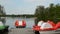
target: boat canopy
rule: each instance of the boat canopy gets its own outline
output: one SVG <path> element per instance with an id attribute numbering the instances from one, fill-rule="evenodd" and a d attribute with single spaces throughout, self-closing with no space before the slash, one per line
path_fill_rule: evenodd
<path id="1" fill-rule="evenodd" d="M 19 21 L 19 25 L 22 25 L 22 21 Z"/>
<path id="2" fill-rule="evenodd" d="M 51 24 L 47 23 L 43 23 L 41 27 L 39 28 L 42 29 L 53 28 L 53 26 Z"/>
<path id="3" fill-rule="evenodd" d="M 0 26 L 3 26 L 3 24 L 0 20 Z"/>
<path id="4" fill-rule="evenodd" d="M 3 24 L 1 20 L 0 23 L 0 30 L 6 29 L 5 28 Z"/>
<path id="5" fill-rule="evenodd" d="M 39 21 L 38 24 L 38 26 L 40 26 L 45 22 L 43 21 Z"/>

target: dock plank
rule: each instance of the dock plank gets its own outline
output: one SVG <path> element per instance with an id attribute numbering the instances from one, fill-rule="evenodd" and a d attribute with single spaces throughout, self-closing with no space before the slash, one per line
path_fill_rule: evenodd
<path id="1" fill-rule="evenodd" d="M 11 29 L 9 33 L 8 31 L 8 34 L 35 34 L 33 30 L 30 28 L 13 28 L 15 29 Z M 60 34 L 60 31 L 40 31 L 40 34 Z"/>
<path id="2" fill-rule="evenodd" d="M 16 29 L 11 29 L 11 31 L 7 34 L 34 34 L 34 33 L 31 29 L 27 28 L 14 28 Z"/>

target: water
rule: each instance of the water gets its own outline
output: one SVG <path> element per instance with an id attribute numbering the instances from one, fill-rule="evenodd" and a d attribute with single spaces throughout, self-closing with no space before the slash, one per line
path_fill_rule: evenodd
<path id="1" fill-rule="evenodd" d="M 35 23 L 34 19 L 35 20 L 34 18 L 28 18 L 16 17 L 14 18 L 10 17 L 6 17 L 6 25 L 9 25 L 9 28 L 15 28 L 15 24 L 14 26 L 16 20 L 25 20 L 26 22 L 26 28 L 32 28 Z"/>
<path id="2" fill-rule="evenodd" d="M 6 25 L 9 25 L 9 29 L 14 28 L 15 28 L 15 24 L 14 26 L 16 20 L 23 20 L 23 18 L 26 22 L 26 28 L 32 28 L 35 23 L 34 19 L 35 20 L 34 18 L 27 18 L 17 17 L 13 18 L 9 17 L 6 17 Z M 60 33 L 53 33 L 56 34 L 60 34 Z M 6 34 L 10 34 L 8 33 L 3 33 Z M 50 33 L 49 32 L 49 34 L 50 34 Z"/>

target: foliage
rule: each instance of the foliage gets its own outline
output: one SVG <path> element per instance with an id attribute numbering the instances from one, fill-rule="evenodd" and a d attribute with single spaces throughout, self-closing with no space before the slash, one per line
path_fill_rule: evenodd
<path id="1" fill-rule="evenodd" d="M 55 23 L 59 21 L 60 21 L 60 4 L 56 4 L 55 6 L 52 2 L 52 5 L 51 3 L 49 7 L 44 8 L 44 6 L 38 6 L 36 9 L 35 16 L 35 18 L 36 16 L 38 21 L 43 20 L 45 21 L 50 20 L 54 21 Z"/>
<path id="2" fill-rule="evenodd" d="M 4 9 L 4 7 L 0 5 L 0 15 L 6 15 Z"/>

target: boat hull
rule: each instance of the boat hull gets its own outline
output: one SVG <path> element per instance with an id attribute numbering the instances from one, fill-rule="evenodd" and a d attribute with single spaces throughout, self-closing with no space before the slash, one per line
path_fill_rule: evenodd
<path id="1" fill-rule="evenodd" d="M 9 26 L 5 26 L 5 28 L 4 29 L 0 29 L 0 33 L 8 32 L 8 30 Z"/>
<path id="2" fill-rule="evenodd" d="M 16 26 L 16 28 L 25 28 L 27 26 Z"/>

